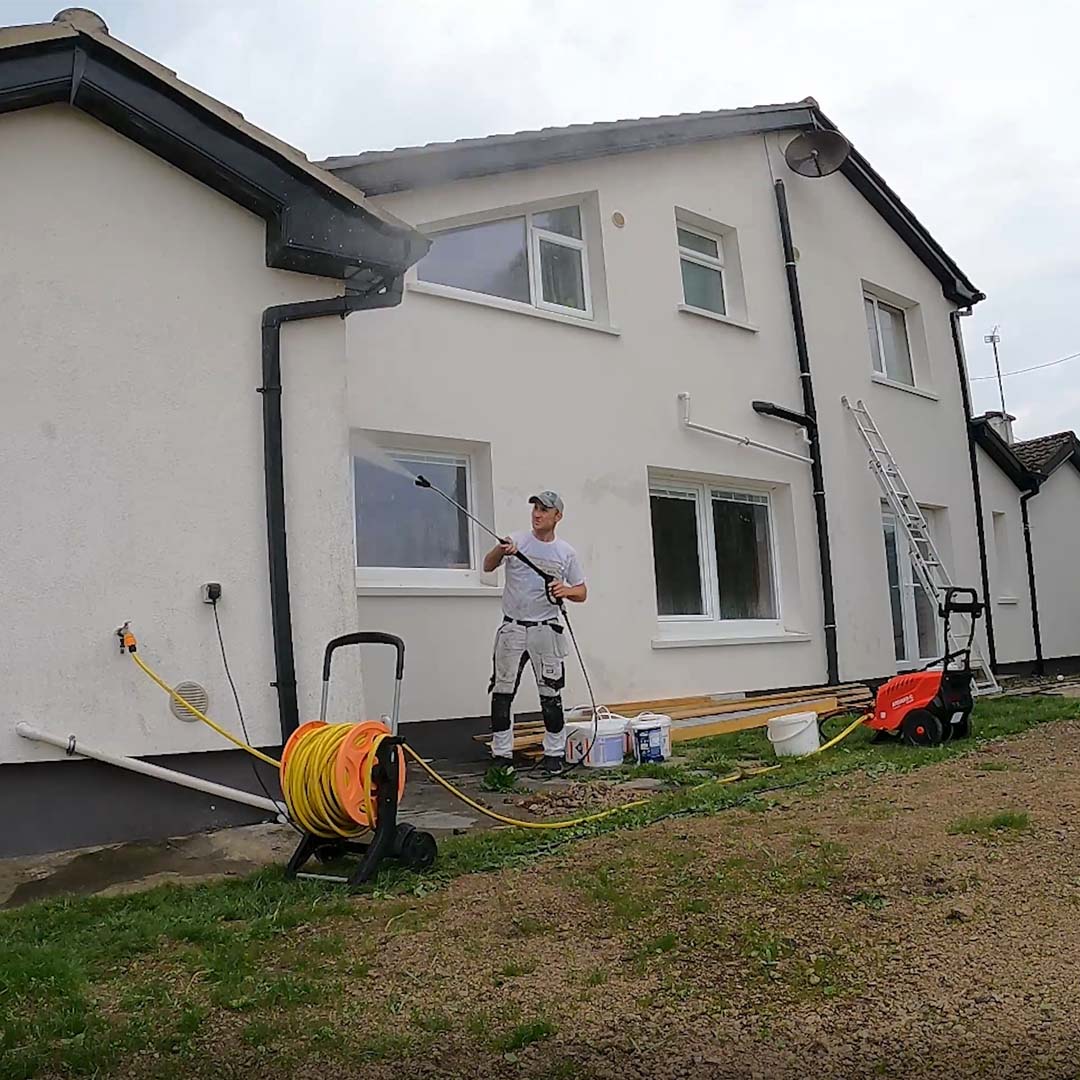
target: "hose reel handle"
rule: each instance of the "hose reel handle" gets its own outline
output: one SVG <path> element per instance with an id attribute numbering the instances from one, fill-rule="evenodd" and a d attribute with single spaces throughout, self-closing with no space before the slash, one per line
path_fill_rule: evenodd
<path id="1" fill-rule="evenodd" d="M 329 681 L 332 655 L 335 650 L 343 646 L 370 644 L 383 644 L 391 646 L 396 650 L 396 662 L 395 677 L 399 682 L 403 677 L 405 649 L 405 642 L 399 637 L 390 633 L 375 631 L 365 631 L 343 635 L 331 640 L 325 648 L 322 673 L 322 678 L 324 683 Z"/>

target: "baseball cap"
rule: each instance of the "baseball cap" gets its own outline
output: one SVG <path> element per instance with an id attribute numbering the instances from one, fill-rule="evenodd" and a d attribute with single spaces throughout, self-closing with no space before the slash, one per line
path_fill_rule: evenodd
<path id="1" fill-rule="evenodd" d="M 549 490 L 547 490 L 531 496 L 528 500 L 530 504 L 537 504 L 547 509 L 555 509 L 561 512 L 565 511 L 563 501 L 557 493 Z"/>

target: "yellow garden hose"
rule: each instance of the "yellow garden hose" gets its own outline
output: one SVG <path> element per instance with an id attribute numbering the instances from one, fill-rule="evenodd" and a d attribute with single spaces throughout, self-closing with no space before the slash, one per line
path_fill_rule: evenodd
<path id="1" fill-rule="evenodd" d="M 423 768 L 434 781 L 474 810 L 496 821 L 517 827 L 536 829 L 560 829 L 583 824 L 600 819 L 629 808 L 644 805 L 652 800 L 646 799 L 636 800 L 592 814 L 573 819 L 550 822 L 536 822 L 524 821 L 499 814 L 471 798 L 444 778 L 435 770 L 414 750 L 407 744 L 403 744 L 404 751 Z"/>
<path id="2" fill-rule="evenodd" d="M 363 830 L 342 809 L 334 784 L 330 764 L 342 741 L 357 725 L 335 724 L 311 733 L 297 742 L 287 768 L 282 768 L 282 762 L 262 753 L 224 729 L 189 702 L 147 665 L 133 648 L 134 635 L 125 644 L 125 650 L 150 679 L 197 718 L 234 745 L 279 770 L 283 794 L 291 816 L 298 825 L 318 836 L 354 836 Z M 405 753 L 418 763 L 436 782 L 479 813 L 503 824 L 524 828 L 551 830 L 569 828 L 607 817 L 627 808 L 643 805 L 651 800 L 638 800 L 581 817 L 553 822 L 532 822 L 504 816 L 472 799 L 440 775 L 408 744 L 401 744 Z M 374 824 L 375 815 L 371 792 L 371 769 L 375 760 L 375 751 L 384 736 L 376 736 L 365 759 L 363 782 L 369 823 Z"/>
<path id="3" fill-rule="evenodd" d="M 379 724 L 327 724 L 306 732 L 289 747 L 284 762 L 268 756 L 227 731 L 183 697 L 151 669 L 136 652 L 134 634 L 122 635 L 124 650 L 158 687 L 222 737 L 261 761 L 278 769 L 282 790 L 291 818 L 309 833 L 326 838 L 354 836 L 375 824 L 372 772 L 379 744 L 391 733 Z M 475 811 L 504 825 L 535 830 L 559 830 L 586 824 L 653 801 L 644 798 L 575 818 L 549 822 L 525 821 L 500 814 L 470 797 L 443 777 L 408 744 L 402 743 L 402 750 L 425 771 L 432 780 Z M 364 735 L 362 751 L 356 755 L 359 789 L 345 808 L 340 773 L 336 768 L 345 741 L 358 733 Z M 723 778 L 708 780 L 690 790 L 736 782 L 782 768 L 779 764 L 733 772 Z M 840 733 L 811 753 L 820 753 L 839 743 L 866 720 L 862 715 Z M 404 789 L 404 771 L 402 767 L 398 789 Z"/>
<path id="4" fill-rule="evenodd" d="M 824 752 L 839 743 L 849 735 L 867 720 L 870 714 L 863 714 L 854 720 L 848 727 L 828 741 L 805 756 L 812 756 Z"/>

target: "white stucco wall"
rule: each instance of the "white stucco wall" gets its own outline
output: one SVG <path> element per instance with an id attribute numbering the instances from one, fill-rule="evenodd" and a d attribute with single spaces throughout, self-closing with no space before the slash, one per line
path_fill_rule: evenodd
<path id="1" fill-rule="evenodd" d="M 1080 656 L 1080 573 L 1077 568 L 1075 539 L 1080 533 L 1080 474 L 1070 462 L 1059 467 L 1043 486 L 1039 494 L 1028 503 L 1036 571 L 1043 653 L 1045 658 Z"/>
<path id="2" fill-rule="evenodd" d="M 1030 661 L 1034 658 L 1034 643 L 1022 520 L 1019 502 L 1021 492 L 979 447 L 977 451 L 984 512 L 984 520 L 997 658 L 1001 664 Z M 1005 514 L 1000 527 L 1004 529 L 1005 551 L 1001 550 L 1002 531 L 995 528 L 995 514 Z M 1053 606 L 1056 602 L 1051 594 L 1043 601 Z"/>
<path id="3" fill-rule="evenodd" d="M 758 397 L 802 409 L 767 146 L 761 138 L 744 138 L 513 173 L 384 197 L 386 208 L 417 224 L 582 193 L 594 200 L 593 277 L 607 280 L 596 307 L 618 336 L 413 291 L 401 308 L 356 321 L 349 326 L 349 421 L 353 427 L 489 443 L 496 528 L 527 528 L 526 496 L 540 487 L 561 491 L 568 509 L 560 534 L 580 548 L 589 574 L 590 601 L 572 610 L 598 694 L 609 699 L 792 685 L 823 680 L 826 673 L 814 518 L 808 466 L 683 429 L 675 395 L 691 392 L 694 420 L 799 451 L 803 445 L 795 429 L 752 413 L 750 401 Z M 961 583 L 978 581 L 973 511 L 958 382 L 945 301 L 934 277 L 840 175 L 808 182 L 784 170 L 777 140 L 772 145 L 773 169 L 787 181 L 822 432 L 838 613 L 841 676 L 845 679 L 890 674 L 894 666 L 878 489 L 866 466 L 866 454 L 839 396 L 863 397 L 874 412 L 921 502 L 941 509 L 944 555 Z M 786 641 L 663 649 L 653 647 L 657 626 L 648 501 L 650 467 L 771 484 L 777 503 L 790 509 L 780 540 Z M 486 710 L 491 636 L 499 617 L 498 595 L 380 595 L 360 591 L 360 623 L 406 636 L 410 659 L 405 705 L 406 719 L 479 714 Z M 679 311 L 681 285 L 674 221 L 676 206 L 737 229 L 749 321 L 757 332 Z M 873 383 L 862 304 L 863 279 L 917 301 L 925 334 L 920 380 L 933 398 Z M 372 663 L 365 672 L 372 701 L 386 708 L 390 683 Z M 572 662 L 566 699 L 581 700 L 585 690 Z M 527 680 L 518 707 L 535 705 Z M 615 210 L 625 217 L 625 228 L 612 224 Z"/>
<path id="4" fill-rule="evenodd" d="M 4 686 L 0 763 L 54 756 L 12 734 L 20 718 L 134 755 L 216 749 L 222 741 L 201 725 L 174 720 L 166 697 L 118 652 L 115 626 L 130 618 L 146 660 L 172 682 L 194 678 L 209 690 L 212 713 L 228 727 L 238 727 L 222 669 L 210 608 L 200 603 L 199 586 L 210 579 L 224 584 L 220 614 L 250 733 L 260 743 L 279 739 L 270 621 L 263 487 L 260 380 L 260 314 L 270 304 L 333 295 L 341 284 L 265 268 L 264 222 L 77 111 L 58 106 L 0 116 L 0 236 L 0 451 L 4 513 L 0 517 L 4 622 L 0 634 L 0 685 Z M 317 711 L 321 648 L 327 637 L 356 628 L 350 509 L 339 495 L 349 484 L 342 322 L 328 318 L 283 330 L 284 407 L 290 566 L 302 720 Z M 339 719 L 359 714 L 357 665 L 342 658 L 333 709 Z"/>

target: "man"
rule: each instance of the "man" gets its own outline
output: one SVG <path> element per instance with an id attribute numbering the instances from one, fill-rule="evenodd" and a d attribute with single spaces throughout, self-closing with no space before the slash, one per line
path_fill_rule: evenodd
<path id="1" fill-rule="evenodd" d="M 560 693 L 565 683 L 564 659 L 569 651 L 557 601 L 585 602 L 587 590 L 578 555 L 570 544 L 554 536 L 565 506 L 557 492 L 544 491 L 530 498 L 532 531 L 515 533 L 486 554 L 482 568 L 489 574 L 505 562 L 505 583 L 503 593 L 503 622 L 496 633 L 493 672 L 489 690 L 491 694 L 492 754 L 496 762 L 512 770 L 513 750 L 512 703 L 526 663 L 531 662 L 539 693 L 545 729 L 542 766 L 551 775 L 562 771 L 565 743 L 563 707 Z M 551 577 L 550 583 L 515 556 L 519 552 Z"/>

